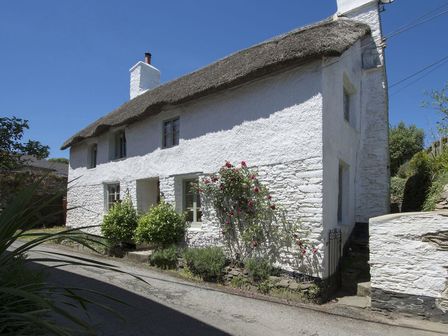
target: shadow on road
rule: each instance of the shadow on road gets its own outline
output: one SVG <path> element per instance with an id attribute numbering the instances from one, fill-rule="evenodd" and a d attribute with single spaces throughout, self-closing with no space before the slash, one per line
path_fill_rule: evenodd
<path id="1" fill-rule="evenodd" d="M 189 316 L 160 304 L 154 301 L 110 284 L 63 270 L 32 263 L 32 267 L 43 269 L 47 277 L 48 282 L 64 287 L 77 287 L 97 291 L 126 303 L 126 305 L 111 301 L 104 297 L 88 295 L 89 299 L 93 299 L 99 303 L 107 305 L 123 316 L 125 321 L 113 314 L 95 306 L 89 306 L 88 316 L 81 310 L 76 310 L 78 316 L 93 325 L 98 335 L 162 335 L 167 336 L 176 335 L 192 335 L 223 336 L 228 334 Z M 152 287 L 141 282 L 141 287 L 146 288 L 150 291 Z M 135 283 L 140 281 L 133 279 L 129 276 L 130 282 Z M 91 268 L 92 272 L 96 272 L 95 268 Z"/>

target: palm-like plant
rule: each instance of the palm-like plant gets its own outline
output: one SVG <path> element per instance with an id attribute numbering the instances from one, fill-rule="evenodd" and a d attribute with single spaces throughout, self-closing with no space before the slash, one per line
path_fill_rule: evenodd
<path id="1" fill-rule="evenodd" d="M 53 267 L 58 267 L 69 265 L 89 266 L 122 272 L 112 265 L 83 258 L 59 253 L 50 253 L 49 257 L 28 258 L 27 253 L 32 249 L 46 242 L 56 239 L 70 240 L 93 250 L 100 244 L 104 244 L 97 237 L 83 233 L 80 229 L 70 229 L 55 233 L 31 233 L 30 230 L 44 224 L 47 217 L 41 215 L 42 210 L 60 195 L 40 199 L 36 202 L 37 191 L 42 179 L 18 192 L 0 214 L 0 335 L 37 335 L 41 334 L 72 335 L 72 330 L 66 326 L 58 325 L 54 320 L 66 320 L 70 324 L 82 329 L 89 334 L 95 333 L 90 326 L 73 312 L 74 302 L 76 307 L 82 311 L 87 311 L 89 305 L 96 305 L 108 310 L 113 311 L 107 307 L 87 298 L 91 294 L 103 296 L 115 301 L 119 301 L 104 294 L 81 288 L 63 288 L 47 283 L 42 275 L 28 268 L 24 264 L 27 259 L 38 262 L 52 263 Z M 23 237 L 31 240 L 25 241 L 20 241 Z"/>

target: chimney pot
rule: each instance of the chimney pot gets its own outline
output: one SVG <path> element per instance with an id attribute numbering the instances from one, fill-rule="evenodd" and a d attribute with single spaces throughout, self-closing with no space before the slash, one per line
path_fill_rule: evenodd
<path id="1" fill-rule="evenodd" d="M 151 57 L 152 57 L 151 53 L 147 52 L 145 54 L 145 63 L 150 64 L 151 64 Z"/>

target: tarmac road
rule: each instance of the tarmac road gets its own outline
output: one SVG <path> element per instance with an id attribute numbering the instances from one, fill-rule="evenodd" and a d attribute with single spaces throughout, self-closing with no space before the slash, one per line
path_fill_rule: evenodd
<path id="1" fill-rule="evenodd" d="M 123 315 L 125 322 L 100 308 L 90 307 L 89 312 L 89 319 L 97 331 L 98 335 L 190 335 L 198 336 L 202 335 L 213 336 L 229 335 L 262 336 L 298 335 L 315 336 L 346 336 L 351 335 L 374 336 L 378 335 L 411 336 L 428 336 L 441 334 L 381 323 L 364 321 L 364 317 L 369 315 L 364 314 L 363 319 L 341 316 L 312 309 L 291 306 L 238 296 L 214 290 L 200 284 L 191 283 L 165 273 L 158 272 L 149 268 L 115 259 L 104 259 L 91 255 L 81 254 L 48 245 L 37 249 L 29 254 L 30 258 L 39 257 L 54 252 L 86 257 L 115 265 L 125 272 L 142 277 L 147 283 L 138 280 L 126 274 L 84 266 L 69 266 L 62 269 L 48 268 L 50 281 L 61 285 L 87 288 L 99 291 L 124 301 L 127 305 L 109 301 L 105 298 L 93 298 L 98 302 L 104 302 Z"/>

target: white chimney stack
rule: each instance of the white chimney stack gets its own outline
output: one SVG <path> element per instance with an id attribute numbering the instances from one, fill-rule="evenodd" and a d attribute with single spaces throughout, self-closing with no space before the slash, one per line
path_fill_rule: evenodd
<path id="1" fill-rule="evenodd" d="M 136 64 L 130 69 L 130 99 L 132 99 L 139 95 L 160 85 L 160 72 L 158 69 L 151 65 L 151 53 L 145 53 L 145 61 L 140 61 Z"/>
<path id="2" fill-rule="evenodd" d="M 367 5 L 370 4 L 378 5 L 379 1 L 380 0 L 337 0 L 338 15 L 343 15 L 349 12 Z"/>

